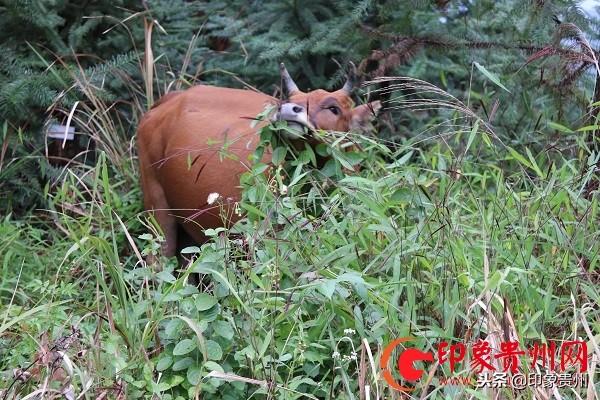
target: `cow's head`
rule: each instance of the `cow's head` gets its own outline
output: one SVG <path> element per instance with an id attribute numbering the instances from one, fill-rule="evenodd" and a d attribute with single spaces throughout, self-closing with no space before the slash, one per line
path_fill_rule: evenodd
<path id="1" fill-rule="evenodd" d="M 278 119 L 287 121 L 291 125 L 299 125 L 311 129 L 319 129 L 337 131 L 362 131 L 376 115 L 381 107 L 380 101 L 376 101 L 355 107 L 351 95 L 357 80 L 354 64 L 350 63 L 350 69 L 347 80 L 343 87 L 336 91 L 330 92 L 320 89 L 305 93 L 300 91 L 289 74 L 283 63 L 280 63 L 280 70 L 283 83 L 288 96 L 287 101 L 280 106 Z"/>

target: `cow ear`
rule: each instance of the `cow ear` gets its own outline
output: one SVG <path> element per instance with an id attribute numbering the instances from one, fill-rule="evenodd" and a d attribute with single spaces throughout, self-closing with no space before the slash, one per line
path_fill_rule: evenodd
<path id="1" fill-rule="evenodd" d="M 352 111 L 352 117 L 350 123 L 350 130 L 358 132 L 364 132 L 368 131 L 371 127 L 371 123 L 377 115 L 381 108 L 381 102 L 377 100 L 354 108 Z"/>

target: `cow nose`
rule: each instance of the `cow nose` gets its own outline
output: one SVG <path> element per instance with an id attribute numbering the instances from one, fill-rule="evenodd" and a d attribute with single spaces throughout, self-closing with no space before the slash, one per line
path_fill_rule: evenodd
<path id="1" fill-rule="evenodd" d="M 285 103 L 280 106 L 279 111 L 282 119 L 296 119 L 298 116 L 307 114 L 304 106 L 293 103 Z"/>
<path id="2" fill-rule="evenodd" d="M 307 111 L 305 107 L 301 105 L 293 103 L 285 103 L 280 106 L 279 112 L 276 119 L 286 121 L 292 123 L 297 123 L 310 129 L 315 129 L 310 122 Z"/>

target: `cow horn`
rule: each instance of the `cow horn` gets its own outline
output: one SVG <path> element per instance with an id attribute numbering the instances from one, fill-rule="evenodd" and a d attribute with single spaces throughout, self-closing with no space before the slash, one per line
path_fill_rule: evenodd
<path id="1" fill-rule="evenodd" d="M 351 95 L 356 85 L 358 80 L 357 75 L 357 70 L 355 64 L 351 61 L 350 60 L 348 71 L 347 78 L 346 82 L 342 88 L 342 90 L 346 92 L 349 95 Z"/>
<path id="2" fill-rule="evenodd" d="M 292 95 L 297 92 L 301 92 L 291 77 L 285 66 L 283 62 L 281 63 L 280 64 L 280 72 L 283 83 L 288 95 Z"/>

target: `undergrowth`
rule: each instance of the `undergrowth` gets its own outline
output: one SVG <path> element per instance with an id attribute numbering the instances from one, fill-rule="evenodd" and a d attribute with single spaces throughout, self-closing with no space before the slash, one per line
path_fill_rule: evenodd
<path id="1" fill-rule="evenodd" d="M 393 152 L 370 137 L 328 134 L 316 149 L 291 150 L 268 128 L 261 133 L 264 146 L 274 146 L 272 165 L 257 163 L 242 179 L 245 199 L 238 205 L 246 217 L 230 229 L 211 230 L 209 243 L 184 249 L 193 261 L 181 271 L 174 260 L 160 259 L 158 265 L 146 265 L 143 256 L 157 251 L 161 235 L 141 208 L 134 159 L 124 160 L 118 169 L 101 153 L 95 166 L 67 170 L 48 188 L 48 209 L 22 221 L 5 216 L 0 225 L 1 282 L 0 287 L 0 383 L 2 398 L 18 398 L 31 394 L 88 398 L 234 399 L 257 398 L 292 399 L 298 398 L 361 399 L 367 389 L 371 399 L 400 398 L 382 379 L 378 363 L 383 347 L 397 337 L 414 336 L 414 346 L 432 351 L 440 341 L 474 343 L 478 339 L 494 340 L 507 331 L 520 342 L 582 339 L 589 343 L 590 355 L 598 353 L 597 340 L 600 329 L 598 277 L 598 196 L 584 196 L 587 177 L 580 173 L 596 160 L 544 154 L 522 154 L 497 142 L 475 122 L 471 130 L 457 131 L 443 142 L 424 147 L 406 143 Z M 440 385 L 440 379 L 452 375 L 445 364 L 425 384 L 418 384 L 415 394 L 437 398 L 487 398 L 494 393 L 476 391 L 470 386 Z M 499 390 L 504 398 L 533 398 L 532 388 L 517 392 Z M 190 273 L 201 274 L 201 286 L 188 284 Z M 575 389 L 583 399 L 587 390 L 598 391 L 594 381 L 589 388 Z M 570 389 L 559 389 L 565 398 L 578 398 Z M 319 157 L 329 158 L 322 168 L 316 168 Z M 342 151 L 350 143 L 360 151 Z"/>

